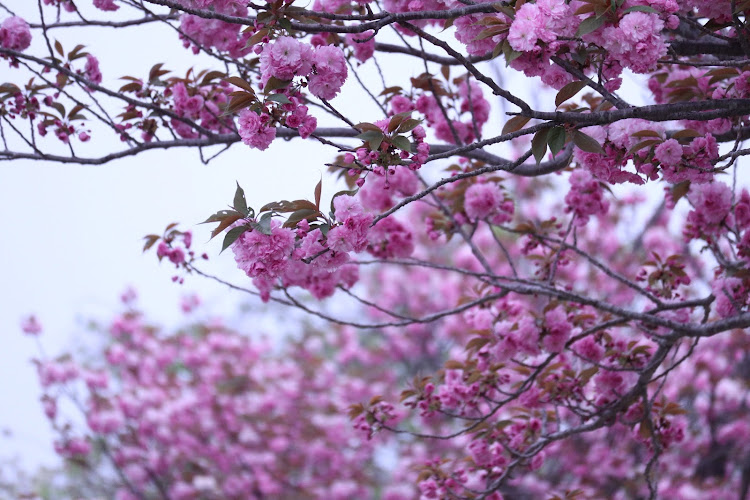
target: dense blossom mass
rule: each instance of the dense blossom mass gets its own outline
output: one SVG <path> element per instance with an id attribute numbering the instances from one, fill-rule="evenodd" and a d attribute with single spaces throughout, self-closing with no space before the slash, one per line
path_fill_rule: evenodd
<path id="1" fill-rule="evenodd" d="M 45 413 L 59 436 L 53 447 L 71 468 L 45 486 L 62 498 L 173 499 L 323 498 L 436 499 L 745 499 L 750 483 L 747 464 L 750 301 L 750 189 L 743 171 L 750 129 L 750 4 L 731 0 L 519 0 L 495 3 L 436 0 L 339 0 L 248 2 L 240 0 L 45 0 L 29 14 L 0 2 L 0 64 L 6 65 L 0 84 L 0 160 L 31 159 L 97 165 L 157 148 L 197 147 L 202 162 L 219 162 L 226 147 L 289 152 L 283 141 L 304 139 L 330 151 L 329 171 L 304 200 L 247 200 L 239 183 L 229 204 L 204 221 L 240 270 L 235 276 L 214 277 L 207 261 L 212 250 L 197 249 L 190 232 L 171 225 L 145 242 L 181 284 L 188 275 L 214 278 L 275 308 L 294 307 L 317 320 L 300 322 L 296 334 L 282 340 L 201 315 L 197 297 L 185 298 L 186 327 L 170 331 L 150 324 L 126 294 L 123 312 L 106 327 L 103 351 L 86 363 L 72 356 L 36 359 Z M 162 27 L 193 63 L 182 73 L 154 53 L 141 55 L 151 66 L 135 76 L 103 73 L 106 52 L 96 45 L 65 45 L 51 33 L 90 26 L 138 32 L 146 24 Z M 106 156 L 86 156 L 88 142 L 120 145 Z M 25 333 L 39 336 L 42 326 L 33 315 L 22 322 Z M 287 159 L 307 166 L 307 158 L 291 155 Z M 255 164 L 241 174 L 253 180 Z"/>

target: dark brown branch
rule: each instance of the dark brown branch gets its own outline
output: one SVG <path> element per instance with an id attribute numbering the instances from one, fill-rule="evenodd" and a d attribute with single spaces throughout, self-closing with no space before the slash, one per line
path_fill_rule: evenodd
<path id="1" fill-rule="evenodd" d="M 56 62 L 42 59 L 13 50 L 2 48 L 0 46 L 0 54 L 6 54 L 18 59 L 23 60 L 31 61 L 42 66 L 59 71 L 80 84 L 109 96 L 123 101 L 134 106 L 151 110 L 182 122 L 186 124 L 195 130 L 205 135 L 215 135 L 212 131 L 208 130 L 192 121 L 187 119 L 172 111 L 164 109 L 154 104 L 137 100 L 92 82 L 73 71 Z"/>
<path id="2" fill-rule="evenodd" d="M 461 62 L 452 57 L 442 56 L 425 52 L 415 48 L 386 43 L 376 42 L 375 47 L 375 51 L 386 53 L 397 53 L 415 56 L 425 60 L 443 65 L 461 65 Z M 492 59 L 491 54 L 483 56 L 473 56 L 466 58 L 472 64 Z"/>
<path id="3" fill-rule="evenodd" d="M 127 149 L 96 158 L 85 158 L 70 156 L 63 156 L 40 153 L 29 153 L 6 151 L 0 151 L 0 161 L 21 159 L 55 161 L 61 163 L 68 163 L 90 165 L 101 165 L 122 158 L 136 155 L 145 151 L 159 149 L 167 149 L 179 147 L 207 147 L 217 145 L 229 145 L 242 141 L 237 134 L 218 134 L 207 137 L 196 139 L 181 139 L 165 141 L 157 141 L 146 143 Z M 320 128 L 315 131 L 315 135 L 323 137 L 353 137 L 360 133 L 356 130 L 347 128 Z M 279 127 L 277 131 L 277 137 L 288 139 L 300 136 L 297 130 Z"/>
<path id="4" fill-rule="evenodd" d="M 180 19 L 178 15 L 164 15 L 162 16 L 153 16 L 124 21 L 104 21 L 98 20 L 76 21 L 59 22 L 46 24 L 46 29 L 78 27 L 104 27 L 121 28 L 146 24 L 154 22 L 163 22 Z M 35 29 L 43 28 L 41 24 L 29 24 L 30 28 Z"/>
<path id="5" fill-rule="evenodd" d="M 511 103 L 519 107 L 526 113 L 531 113 L 529 105 L 524 101 L 506 90 L 501 88 L 490 78 L 483 74 L 465 57 L 458 52 L 445 42 L 431 35 L 414 25 L 407 22 L 401 22 L 401 24 L 432 44 L 443 49 L 453 58 L 457 60 L 479 81 L 485 84 L 492 90 L 494 94 L 502 97 Z"/>
<path id="6" fill-rule="evenodd" d="M 690 120 L 705 121 L 722 117 L 735 117 L 750 114 L 750 99 L 718 99 L 710 100 L 694 101 L 636 107 L 631 108 L 587 113 L 526 111 L 518 113 L 508 113 L 513 115 L 517 114 L 528 117 L 560 123 L 571 123 L 586 126 L 610 124 L 624 119 L 637 118 L 657 122 L 680 120 Z"/>
<path id="7" fill-rule="evenodd" d="M 677 56 L 687 56 L 710 55 L 721 57 L 744 57 L 744 52 L 739 44 L 715 41 L 682 40 L 678 40 L 671 43 L 670 48 Z"/>
<path id="8" fill-rule="evenodd" d="M 293 30 L 309 33 L 320 33 L 324 32 L 339 33 L 361 33 L 373 29 L 377 31 L 390 24 L 400 23 L 415 20 L 440 19 L 451 19 L 477 13 L 493 13 L 497 12 L 493 4 L 477 4 L 449 10 L 396 13 L 380 12 L 357 19 L 367 21 L 357 25 L 306 24 L 295 22 L 290 22 Z M 203 18 L 220 20 L 228 23 L 248 26 L 254 24 L 255 18 L 251 16 L 244 17 L 232 16 L 206 10 L 189 8 L 173 0 L 144 0 L 148 3 L 165 6 Z M 317 12 L 307 12 L 307 16 L 330 17 Z"/>

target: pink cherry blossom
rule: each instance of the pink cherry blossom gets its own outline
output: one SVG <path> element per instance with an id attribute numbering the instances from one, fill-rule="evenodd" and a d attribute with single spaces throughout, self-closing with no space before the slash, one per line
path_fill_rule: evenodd
<path id="1" fill-rule="evenodd" d="M 3 48 L 18 51 L 23 51 L 29 47 L 31 43 L 31 35 L 28 23 L 20 17 L 14 16 L 4 20 L 0 27 L 0 44 Z"/>

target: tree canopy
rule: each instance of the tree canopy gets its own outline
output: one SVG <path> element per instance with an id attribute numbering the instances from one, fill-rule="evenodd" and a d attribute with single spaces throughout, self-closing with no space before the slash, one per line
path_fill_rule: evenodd
<path id="1" fill-rule="evenodd" d="M 0 56 L 8 66 L 0 86 L 0 161 L 39 160 L 104 167 L 111 162 L 157 149 L 194 148 L 203 163 L 218 162 L 227 147 L 265 150 L 278 141 L 311 141 L 329 152 L 328 172 L 304 200 L 249 200 L 238 183 L 234 197 L 205 220 L 222 247 L 196 245 L 190 230 L 176 224 L 145 236 L 144 248 L 178 273 L 219 281 L 232 290 L 324 319 L 324 324 L 301 323 L 298 335 L 278 345 L 215 319 L 180 329 L 159 329 L 140 313 L 132 296 L 106 329 L 108 341 L 97 361 L 83 362 L 69 356 L 37 360 L 45 413 L 59 434 L 54 449 L 79 471 L 64 485 L 70 497 L 107 495 L 130 499 L 364 498 L 401 499 L 746 498 L 750 482 L 748 399 L 750 304 L 750 198 L 741 169 L 750 130 L 750 2 L 731 0 L 524 0 L 489 2 L 466 0 L 280 0 L 258 3 L 239 0 L 92 0 L 39 0 L 35 17 L 20 18 L 8 1 L 1 1 Z M 99 68 L 100 46 L 63 46 L 54 33 L 95 27 L 140 35 L 145 25 L 159 26 L 196 64 L 181 77 L 153 49 L 137 75 L 103 75 Z M 210 260 L 234 257 L 242 279 L 212 274 Z M 86 423 L 77 426 L 57 409 L 61 401 L 73 401 Z M 623 84 L 643 91 L 648 104 L 634 105 Z M 88 155 L 87 142 L 103 144 L 106 153 Z M 323 200 L 323 184 L 342 188 Z M 41 327 L 30 319 L 24 330 L 37 335 Z M 338 105 L 347 95 L 358 105 Z"/>

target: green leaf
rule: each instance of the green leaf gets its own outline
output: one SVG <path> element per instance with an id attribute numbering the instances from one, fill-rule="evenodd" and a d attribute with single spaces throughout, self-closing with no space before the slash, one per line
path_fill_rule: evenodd
<path id="1" fill-rule="evenodd" d="M 242 78 L 236 76 L 232 76 L 224 79 L 226 82 L 236 86 L 254 95 L 255 92 L 251 85 Z"/>
<path id="2" fill-rule="evenodd" d="M 291 23 L 288 19 L 284 18 L 281 18 L 277 20 L 280 26 L 281 26 L 289 33 L 293 32 L 293 28 Z"/>
<path id="3" fill-rule="evenodd" d="M 143 248 L 143 252 L 145 252 L 151 248 L 160 238 L 160 236 L 152 234 L 144 237 L 146 241 Z"/>
<path id="4" fill-rule="evenodd" d="M 266 100 L 276 102 L 280 104 L 290 104 L 291 102 L 288 97 L 284 94 L 280 93 L 276 93 L 269 96 L 268 96 Z"/>
<path id="5" fill-rule="evenodd" d="M 245 47 L 251 47 L 261 42 L 263 38 L 269 34 L 269 29 L 265 28 L 258 31 L 247 40 Z"/>
<path id="6" fill-rule="evenodd" d="M 651 137 L 659 139 L 661 139 L 661 134 L 655 131 L 649 129 L 645 129 L 631 134 L 632 137 L 642 138 L 647 137 Z"/>
<path id="7" fill-rule="evenodd" d="M 237 188 L 234 197 L 233 204 L 233 208 L 238 212 L 246 216 L 248 212 L 247 202 L 245 196 L 244 191 L 237 182 Z"/>
<path id="8" fill-rule="evenodd" d="M 514 50 L 506 39 L 503 43 L 501 48 L 505 58 L 506 62 L 506 67 L 514 60 L 521 56 L 523 53 L 519 51 Z"/>
<path id="9" fill-rule="evenodd" d="M 317 184 L 314 191 L 315 204 L 316 210 L 318 210 L 319 212 L 321 198 L 322 194 L 322 177 L 321 180 Z"/>
<path id="10" fill-rule="evenodd" d="M 236 222 L 244 218 L 242 215 L 236 212 L 233 212 L 234 215 L 227 216 L 220 221 L 220 223 L 211 233 L 210 239 L 212 239 Z"/>
<path id="11" fill-rule="evenodd" d="M 645 140 L 638 143 L 633 146 L 628 150 L 628 154 L 634 153 L 638 151 L 647 147 L 651 147 L 662 143 L 663 141 L 659 139 L 651 139 L 649 140 Z"/>
<path id="12" fill-rule="evenodd" d="M 547 140 L 551 153 L 552 151 L 553 156 L 558 154 L 563 148 L 566 142 L 567 134 L 565 128 L 560 126 L 556 126 L 550 130 Z"/>
<path id="13" fill-rule="evenodd" d="M 298 222 L 305 219 L 309 221 L 314 220 L 322 214 L 317 210 L 305 209 L 301 209 L 291 214 L 287 220 L 283 225 L 283 227 L 288 228 L 295 228 Z"/>
<path id="14" fill-rule="evenodd" d="M 406 133 L 411 131 L 418 126 L 422 121 L 417 119 L 412 118 L 408 118 L 402 122 L 399 126 L 396 131 L 398 133 Z"/>
<path id="15" fill-rule="evenodd" d="M 292 201 L 284 200 L 280 200 L 282 201 L 269 203 L 260 208 L 259 213 L 266 212 L 273 212 L 280 213 L 293 212 L 305 208 L 315 210 L 317 209 L 316 205 L 307 200 L 296 200 Z"/>
<path id="16" fill-rule="evenodd" d="M 510 6 L 499 3 L 495 3 L 497 4 L 493 4 L 493 6 L 498 12 L 502 12 L 503 13 L 511 19 L 515 19 L 515 10 Z"/>
<path id="17" fill-rule="evenodd" d="M 502 26 L 496 25 L 488 28 L 483 29 L 474 39 L 476 41 L 482 40 L 505 33 L 509 31 L 509 26 Z"/>
<path id="18" fill-rule="evenodd" d="M 576 33 L 576 37 L 581 37 L 587 34 L 591 33 L 599 28 L 603 25 L 605 21 L 605 16 L 599 17 L 590 17 L 586 19 L 581 22 Z"/>
<path id="19" fill-rule="evenodd" d="M 248 93 L 244 92 L 239 92 L 237 93 L 232 93 L 232 98 L 226 107 L 224 111 L 226 114 L 230 114 L 252 105 L 257 101 L 257 97 L 253 94 Z"/>
<path id="20" fill-rule="evenodd" d="M 577 130 L 572 133 L 572 139 L 574 143 L 577 147 L 583 151 L 591 153 L 606 154 L 605 150 L 602 147 L 594 138 Z"/>
<path id="21" fill-rule="evenodd" d="M 201 223 L 202 224 L 208 223 L 219 222 L 223 220 L 227 217 L 235 215 L 241 216 L 243 215 L 233 210 L 221 210 L 210 216 L 208 219 Z"/>
<path id="22" fill-rule="evenodd" d="M 6 82 L 1 84 L 0 85 L 0 93 L 5 93 L 14 94 L 22 91 L 21 90 L 16 84 Z"/>
<path id="23" fill-rule="evenodd" d="M 70 61 L 74 61 L 81 58 L 85 57 L 89 54 L 86 52 L 82 52 L 85 47 L 84 45 L 79 44 L 72 50 L 68 53 L 68 60 Z"/>
<path id="24" fill-rule="evenodd" d="M 171 72 L 168 70 L 162 69 L 164 63 L 158 63 L 153 66 L 149 72 L 149 82 L 157 82 L 160 77 Z"/>
<path id="25" fill-rule="evenodd" d="M 381 96 L 391 94 L 399 94 L 402 89 L 403 91 L 402 87 L 398 86 L 390 86 L 392 87 L 387 87 L 378 95 Z"/>
<path id="26" fill-rule="evenodd" d="M 399 135 L 391 139 L 391 143 L 396 147 L 402 150 L 407 152 L 411 152 L 411 142 L 404 136 Z"/>
<path id="27" fill-rule="evenodd" d="M 505 41 L 498 43 L 493 50 L 491 57 L 493 59 L 497 58 L 502 51 L 503 53 L 504 47 L 504 43 Z"/>
<path id="28" fill-rule="evenodd" d="M 367 131 L 372 131 L 382 133 L 382 130 L 376 125 L 372 123 L 366 122 L 362 122 L 355 125 L 355 129 L 362 131 L 363 133 Z"/>
<path id="29" fill-rule="evenodd" d="M 676 203 L 689 192 L 690 186 L 690 181 L 683 181 L 673 186 L 671 191 L 672 201 Z"/>
<path id="30" fill-rule="evenodd" d="M 281 80 L 273 76 L 271 76 L 267 82 L 264 88 L 264 93 L 268 93 L 274 90 L 287 87 L 291 82 L 291 80 Z"/>
<path id="31" fill-rule="evenodd" d="M 575 81 L 567 84 L 558 92 L 555 99 L 555 104 L 557 108 L 564 102 L 573 97 L 582 89 L 586 86 L 586 83 L 582 81 Z"/>
<path id="32" fill-rule="evenodd" d="M 624 10 L 623 15 L 627 14 L 631 12 L 637 12 L 658 13 L 660 12 L 652 7 L 643 5 L 638 5 L 640 6 L 634 6 Z"/>
<path id="33" fill-rule="evenodd" d="M 268 11 L 264 11 L 257 14 L 257 22 L 262 23 L 267 23 L 273 19 L 274 15 L 272 12 Z"/>
<path id="34" fill-rule="evenodd" d="M 379 148 L 384 138 L 384 135 L 382 131 L 368 130 L 356 136 L 358 138 L 368 143 L 371 150 L 375 151 L 379 150 Z"/>
<path id="35" fill-rule="evenodd" d="M 225 236 L 223 241 L 222 248 L 221 253 L 230 246 L 243 234 L 251 229 L 248 225 L 243 225 L 234 228 L 229 231 Z"/>
<path id="36" fill-rule="evenodd" d="M 537 132 L 532 139 L 532 152 L 536 160 L 537 164 L 540 164 L 546 153 L 547 149 L 547 136 L 549 132 L 549 129 L 544 129 Z"/>
<path id="37" fill-rule="evenodd" d="M 391 117 L 389 124 L 387 128 L 387 132 L 390 133 L 394 132 L 400 126 L 402 122 L 411 117 L 411 111 L 407 111 L 405 112 L 399 113 Z"/>
<path id="38" fill-rule="evenodd" d="M 210 71 L 204 75 L 201 81 L 201 85 L 204 86 L 208 85 L 212 80 L 219 78 L 225 78 L 226 74 L 220 71 L 214 70 Z"/>
<path id="39" fill-rule="evenodd" d="M 61 119 L 66 117 L 66 112 L 65 108 L 61 103 L 57 102 L 54 102 L 49 105 L 52 107 L 56 110 L 57 110 L 60 115 Z"/>
<path id="40" fill-rule="evenodd" d="M 250 226 L 254 229 L 266 235 L 271 235 L 271 219 L 273 215 L 273 212 L 267 212 L 261 216 L 258 222 L 253 221 L 249 221 Z"/>
<path id="41" fill-rule="evenodd" d="M 513 117 L 506 122 L 502 130 L 501 134 L 503 135 L 518 131 L 522 129 L 531 119 L 528 117 L 518 115 Z"/>
<path id="42" fill-rule="evenodd" d="M 69 111 L 68 116 L 69 119 L 76 115 L 82 110 L 85 109 L 83 105 L 78 104 L 73 108 Z"/>
<path id="43" fill-rule="evenodd" d="M 678 140 L 685 139 L 690 139 L 702 136 L 701 134 L 695 130 L 691 129 L 686 129 L 673 133 L 671 137 Z"/>

